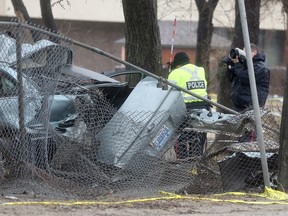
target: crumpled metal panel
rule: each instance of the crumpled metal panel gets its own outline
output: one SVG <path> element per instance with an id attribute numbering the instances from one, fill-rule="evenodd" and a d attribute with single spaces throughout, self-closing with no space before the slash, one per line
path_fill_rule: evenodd
<path id="1" fill-rule="evenodd" d="M 218 133 L 237 136 L 241 135 L 243 128 L 250 124 L 254 124 L 254 117 L 253 110 L 245 112 L 246 113 L 234 115 L 236 114 L 226 114 L 219 112 L 210 112 L 204 109 L 197 109 L 199 110 L 195 110 L 191 111 L 190 117 L 189 124 L 193 130 L 197 130 L 209 132 L 214 133 Z M 265 115 L 265 111 L 261 111 L 261 116 Z M 189 130 L 188 127 L 187 130 Z"/>
<path id="2" fill-rule="evenodd" d="M 16 42 L 14 38 L 9 37 L 4 34 L 0 34 L 0 44 L 4 45 L 5 43 L 5 49 L 0 49 L 0 60 L 1 62 L 5 62 L 11 64 L 16 64 Z M 21 54 L 22 57 L 25 57 L 42 49 L 46 47 L 56 45 L 58 45 L 48 40 L 43 40 L 45 39 L 41 40 L 40 40 L 34 44 L 22 44 L 21 47 L 22 47 Z"/>
<path id="3" fill-rule="evenodd" d="M 178 127 L 181 122 L 186 111 L 185 104 L 180 92 L 169 86 L 168 91 L 157 87 L 157 80 L 147 77 L 140 81 L 124 103 L 113 117 L 98 135 L 97 138 L 101 141 L 97 158 L 101 162 L 123 168 L 137 169 L 138 165 L 142 167 L 150 167 L 144 165 L 152 162 L 154 158 L 160 158 L 174 143 L 170 142 Z"/>

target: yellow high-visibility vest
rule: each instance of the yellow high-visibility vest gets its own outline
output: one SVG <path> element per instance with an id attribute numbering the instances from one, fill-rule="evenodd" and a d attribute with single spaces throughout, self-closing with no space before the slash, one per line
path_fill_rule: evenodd
<path id="1" fill-rule="evenodd" d="M 177 85 L 190 91 L 196 94 L 205 98 L 207 98 L 207 83 L 205 75 L 205 71 L 203 67 L 198 67 L 190 63 L 185 65 L 184 65 L 174 70 L 169 74 L 168 79 L 168 80 L 173 81 L 175 81 Z M 195 97 L 184 92 L 182 92 L 182 95 L 185 103 L 196 102 L 198 102 L 203 101 L 202 100 Z"/>

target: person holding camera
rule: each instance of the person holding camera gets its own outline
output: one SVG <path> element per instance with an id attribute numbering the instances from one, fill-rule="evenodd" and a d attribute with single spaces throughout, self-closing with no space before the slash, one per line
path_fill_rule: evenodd
<path id="1" fill-rule="evenodd" d="M 243 50 L 237 48 L 230 50 L 229 58 L 226 63 L 227 65 L 227 76 L 228 80 L 232 83 L 231 99 L 236 111 L 242 112 L 252 107 L 252 98 L 249 79 L 248 69 L 246 59 L 245 47 Z M 251 51 L 254 71 L 259 105 L 260 107 L 264 107 L 267 99 L 269 90 L 270 74 L 270 70 L 265 62 L 266 59 L 264 54 L 260 52 L 260 50 L 255 44 L 251 43 Z"/>
<path id="2" fill-rule="evenodd" d="M 190 62 L 188 55 L 184 52 L 179 52 L 175 54 L 174 59 L 171 65 L 171 70 L 172 70 L 168 76 L 168 80 L 173 81 L 179 86 L 192 92 L 198 95 L 203 97 L 208 98 L 207 93 L 207 82 L 205 76 L 205 71 L 203 67 L 198 67 Z M 204 146 L 206 142 L 206 133 L 202 133 L 193 131 L 185 131 L 184 128 L 187 127 L 187 123 L 186 119 L 179 128 L 179 137 L 178 142 L 175 147 L 176 153 L 178 159 L 184 159 L 189 157 L 200 156 L 202 155 L 204 150 Z M 194 109 L 205 109 L 209 110 L 210 104 L 189 94 L 182 92 L 187 111 Z M 187 118 L 189 118 L 189 114 L 188 112 Z"/>
<path id="3" fill-rule="evenodd" d="M 236 48 L 231 50 L 228 59 L 226 59 L 227 69 L 227 75 L 228 79 L 232 84 L 231 99 L 236 111 L 240 112 L 244 112 L 249 109 L 251 109 L 253 105 L 249 79 L 248 69 L 246 60 L 246 56 L 245 47 L 243 50 Z M 259 48 L 255 44 L 251 43 L 251 53 L 253 64 L 256 86 L 258 97 L 258 102 L 260 107 L 264 107 L 267 99 L 269 90 L 270 74 L 270 70 L 265 62 L 266 59 L 264 54 L 260 52 Z M 257 137 L 254 130 L 250 130 L 246 129 L 243 135 L 239 138 L 238 142 L 249 142 L 256 141 Z"/>

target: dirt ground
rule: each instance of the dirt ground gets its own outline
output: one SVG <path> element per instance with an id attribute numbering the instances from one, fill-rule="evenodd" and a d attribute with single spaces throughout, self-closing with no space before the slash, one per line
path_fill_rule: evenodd
<path id="1" fill-rule="evenodd" d="M 229 216 L 233 215 L 246 216 L 261 216 L 286 216 L 288 211 L 288 203 L 287 201 L 280 204 L 280 201 L 273 202 L 267 199 L 259 198 L 241 198 L 237 197 L 233 199 L 235 203 L 233 203 L 231 198 L 229 202 L 220 201 L 203 200 L 203 197 L 198 200 L 190 199 L 162 200 L 121 204 L 102 205 L 96 204 L 88 204 L 70 205 L 58 203 L 54 203 L 43 201 L 37 204 L 30 204 L 26 203 L 21 200 L 16 200 L 6 199 L 2 197 L 0 200 L 2 206 L 0 208 L 0 216 L 15 215 L 28 216 L 48 216 L 52 215 L 59 216 L 65 215 L 70 216 L 88 216 L 92 215 L 103 216 L 147 216 L 145 215 L 162 216 L 190 215 L 197 216 L 214 215 Z M 248 204 L 251 202 L 255 204 Z"/>

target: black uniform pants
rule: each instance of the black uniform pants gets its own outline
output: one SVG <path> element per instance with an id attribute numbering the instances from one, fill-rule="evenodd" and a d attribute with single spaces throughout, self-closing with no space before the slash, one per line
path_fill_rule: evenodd
<path id="1" fill-rule="evenodd" d="M 210 104 L 201 102 L 203 103 L 192 103 L 186 104 L 187 112 L 187 116 L 185 120 L 183 122 L 178 129 L 179 137 L 175 147 L 176 154 L 178 159 L 184 159 L 190 157 L 201 156 L 203 155 L 205 143 L 207 142 L 207 133 L 205 133 L 194 131 L 187 131 L 184 129 L 188 127 L 192 127 L 188 125 L 190 115 L 189 114 L 189 110 L 198 109 L 205 109 L 209 110 L 210 108 Z"/>

